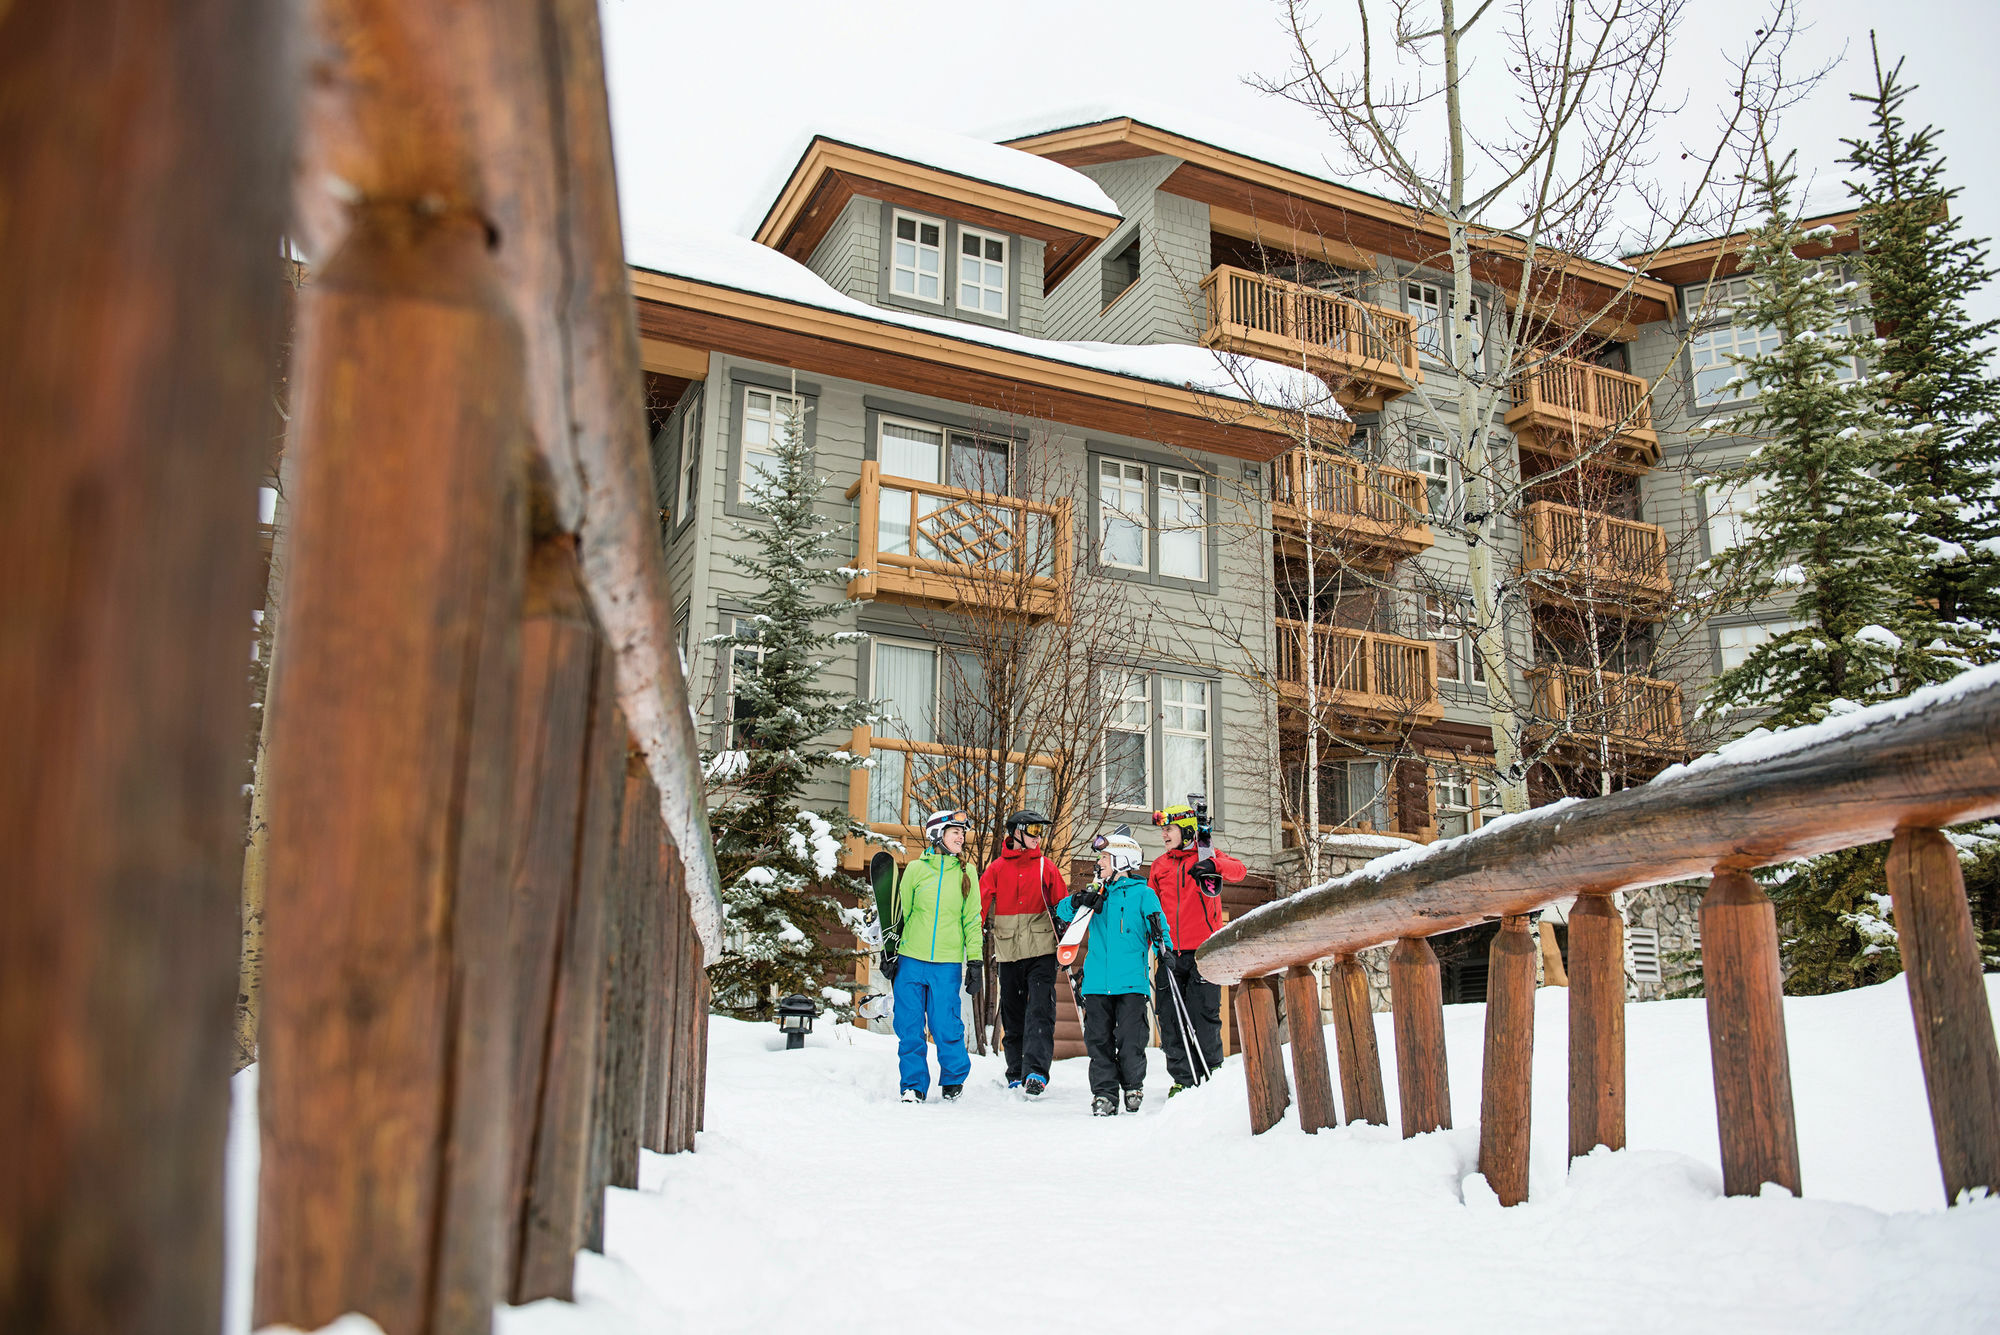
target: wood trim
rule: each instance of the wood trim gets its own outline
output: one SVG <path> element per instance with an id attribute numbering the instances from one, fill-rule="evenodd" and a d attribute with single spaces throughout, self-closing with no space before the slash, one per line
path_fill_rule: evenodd
<path id="1" fill-rule="evenodd" d="M 671 376 L 690 381 L 706 380 L 710 355 L 706 350 L 657 339 L 641 339 L 641 362 L 643 370 Z"/>
<path id="2" fill-rule="evenodd" d="M 1747 242 L 1748 231 L 1662 250 L 1652 257 L 1645 271 L 1659 280 L 1679 285 L 1705 282 L 1734 275 L 1742 268 L 1738 259 Z M 1831 226 L 1837 230 L 1831 244 L 1809 244 L 1794 248 L 1800 258 L 1815 258 L 1859 250 L 1858 209 L 1800 220 L 1800 226 L 1808 230 Z M 1644 260 L 1647 256 L 1640 254 L 1626 257 L 1631 260 Z"/>
<path id="3" fill-rule="evenodd" d="M 1165 442 L 1254 462 L 1268 462 L 1291 446 L 1282 422 L 1259 419 L 1258 408 L 1240 401 L 1063 362 L 974 341 L 633 268 L 630 273 L 641 334 L 894 389 L 980 404 L 1022 416 Z"/>
<path id="4" fill-rule="evenodd" d="M 1336 266 L 1366 271 L 1371 277 L 1375 274 L 1373 257 L 1359 248 L 1334 238 L 1221 205 L 1210 205 L 1210 226 L 1212 231 L 1270 248 L 1280 249 L 1305 258 L 1318 259 Z"/>

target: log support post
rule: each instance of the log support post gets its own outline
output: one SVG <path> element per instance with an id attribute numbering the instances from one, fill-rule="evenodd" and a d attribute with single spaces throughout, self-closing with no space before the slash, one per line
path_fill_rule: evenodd
<path id="1" fill-rule="evenodd" d="M 1528 1197 L 1532 1059 L 1535 1016 L 1535 965 L 1537 948 L 1525 915 L 1505 916 L 1490 948 L 1481 1107 L 1479 1168 L 1504 1207 L 1522 1203 Z"/>
<path id="2" fill-rule="evenodd" d="M 1340 955 L 1330 965 L 1330 983 L 1343 1108 L 1346 1121 L 1387 1126 L 1386 1100 L 1366 973 L 1354 955 Z"/>
<path id="3" fill-rule="evenodd" d="M 1947 1202 L 1954 1205 L 1963 1193 L 1980 1187 L 2000 1193 L 2000 1060 L 1983 977 L 1983 961 L 1966 899 L 1956 848 L 1936 829 L 1905 829 L 1893 836 L 1887 871 Z"/>
<path id="4" fill-rule="evenodd" d="M 1599 1144 L 1616 1151 L 1625 1147 L 1625 1012 L 1624 927 L 1622 917 L 1609 895 L 1579 894 L 1569 917 L 1569 1156 L 1573 1158 L 1588 1154 Z"/>
<path id="5" fill-rule="evenodd" d="M 1443 1025 L 1441 984 L 1438 961 L 1426 939 L 1406 937 L 1399 939 L 1392 953 L 1389 967 L 1397 1058 L 1402 1134 L 1407 1137 L 1452 1126 Z"/>
<path id="6" fill-rule="evenodd" d="M 1799 1163 L 1784 1017 L 1778 935 L 1774 907 L 1763 889 L 1743 870 L 1717 869 L 1701 907 L 1704 982 L 1725 1191 L 1731 1195 L 1757 1195 L 1766 1181 L 1800 1193 Z"/>
<path id="7" fill-rule="evenodd" d="M 1310 966 L 1291 966 L 1284 977 L 1286 1009 L 1291 1037 L 1293 1080 L 1298 1095 L 1300 1127 L 1308 1133 L 1340 1125 L 1334 1098 L 1319 999 L 1319 979 Z"/>
<path id="8" fill-rule="evenodd" d="M 1272 980 L 1244 978 L 1235 989 L 1236 1019 L 1241 1038 L 1252 1134 L 1263 1134 L 1280 1121 L 1289 1100 L 1278 1043 L 1275 993 Z"/>

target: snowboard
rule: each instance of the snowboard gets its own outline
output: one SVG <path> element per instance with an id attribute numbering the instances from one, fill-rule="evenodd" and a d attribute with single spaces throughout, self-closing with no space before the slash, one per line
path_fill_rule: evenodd
<path id="1" fill-rule="evenodd" d="M 892 953 L 896 952 L 902 923 L 894 914 L 894 905 L 896 882 L 896 865 L 894 857 L 886 851 L 879 851 L 870 860 L 867 875 L 873 891 L 878 914 L 877 921 L 883 939 L 882 948 Z"/>

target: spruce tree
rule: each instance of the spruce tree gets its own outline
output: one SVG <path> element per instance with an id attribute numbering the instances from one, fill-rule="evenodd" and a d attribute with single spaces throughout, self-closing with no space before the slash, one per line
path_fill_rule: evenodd
<path id="1" fill-rule="evenodd" d="M 823 598 L 820 590 L 845 584 L 834 543 L 837 527 L 817 510 L 827 479 L 815 470 L 798 410 L 786 416 L 768 468 L 750 470 L 744 491 L 763 519 L 734 526 L 748 550 L 729 557 L 757 586 L 733 629 L 705 641 L 733 662 L 735 710 L 724 750 L 704 754 L 707 773 L 727 796 L 711 817 L 722 881 L 727 943 L 722 957 L 708 969 L 718 1008 L 749 1018 L 770 1019 L 775 1000 L 791 992 L 820 997 L 840 964 L 854 955 L 829 944 L 836 924 L 858 925 L 859 917 L 842 907 L 834 892 L 858 896 L 860 883 L 837 870 L 842 836 L 851 831 L 845 810 L 813 811 L 804 804 L 808 788 L 825 771 L 856 766 L 849 752 L 821 741 L 869 719 L 869 705 L 824 683 L 834 645 L 861 637 L 822 629 L 824 623 L 855 604 L 850 600 Z M 836 1014 L 847 1006 L 830 996 Z"/>
<path id="2" fill-rule="evenodd" d="M 1845 141 L 1857 178 L 1847 184 L 1861 205 L 1859 269 L 1876 321 L 1877 396 L 1898 443 L 1883 469 L 1920 539 L 1903 597 L 1907 618 L 1924 642 L 1941 641 L 1938 657 L 1985 663 L 2000 658 L 2000 495 L 1996 495 L 1996 473 L 2000 473 L 2000 382 L 1991 377 L 1991 338 L 2000 320 L 1974 322 L 1965 310 L 1968 297 L 1993 278 L 1986 241 L 1966 237 L 1951 209 L 1959 190 L 1947 186 L 1935 127 L 1909 131 L 1901 108 L 1912 88 L 1901 83 L 1902 61 L 1886 70 L 1874 51 L 1875 90 L 1852 97 L 1871 106 L 1871 135 Z"/>

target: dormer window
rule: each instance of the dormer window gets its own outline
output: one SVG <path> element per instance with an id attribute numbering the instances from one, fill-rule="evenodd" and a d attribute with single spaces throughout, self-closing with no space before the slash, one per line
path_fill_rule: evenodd
<path id="1" fill-rule="evenodd" d="M 893 216 L 894 238 L 891 262 L 892 291 L 897 295 L 939 304 L 943 304 L 942 263 L 944 225 L 941 220 L 897 211 Z"/>
<path id="2" fill-rule="evenodd" d="M 959 230 L 959 264 L 957 302 L 959 309 L 1004 318 L 1007 312 L 1006 276 L 1007 272 L 1007 237 L 961 226 Z"/>

